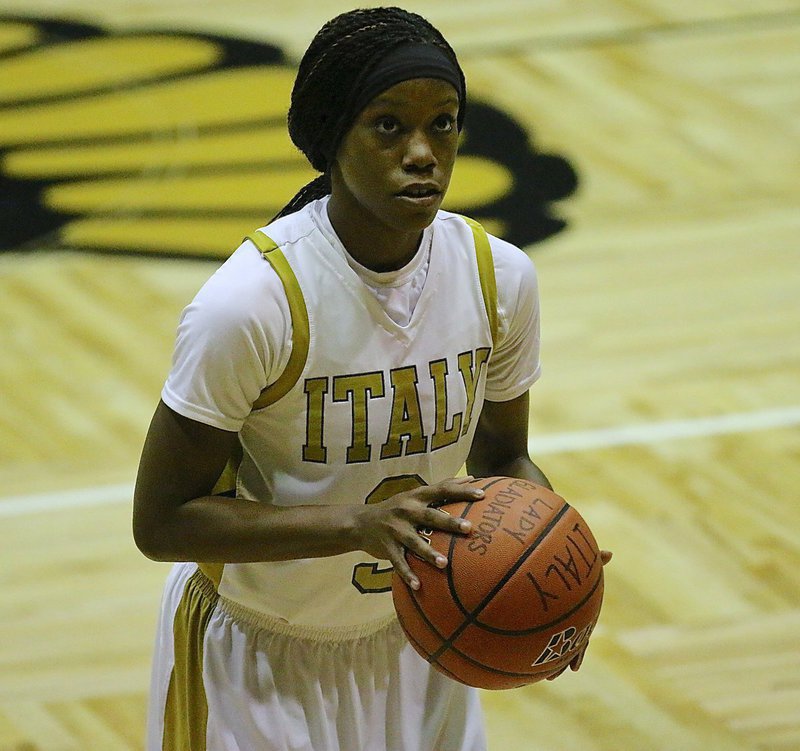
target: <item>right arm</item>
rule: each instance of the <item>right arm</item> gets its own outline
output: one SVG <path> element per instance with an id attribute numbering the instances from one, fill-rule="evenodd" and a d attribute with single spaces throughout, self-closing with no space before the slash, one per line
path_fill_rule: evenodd
<path id="1" fill-rule="evenodd" d="M 404 557 L 406 549 L 434 565 L 443 566 L 448 562 L 415 532 L 419 526 L 466 533 L 461 521 L 429 505 L 444 501 L 475 500 L 483 493 L 456 479 L 398 494 L 378 504 L 317 505 L 284 507 L 209 494 L 237 443 L 237 434 L 185 418 L 160 401 L 155 413 L 144 444 L 134 495 L 133 530 L 136 544 L 145 555 L 159 561 L 246 562 L 329 556 L 360 549 L 377 558 L 390 560 L 403 579 L 412 587 L 415 579 Z"/>

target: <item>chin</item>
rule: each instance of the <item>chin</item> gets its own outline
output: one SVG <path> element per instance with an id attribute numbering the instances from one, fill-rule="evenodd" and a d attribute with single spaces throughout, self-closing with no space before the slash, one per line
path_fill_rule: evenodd
<path id="1" fill-rule="evenodd" d="M 435 218 L 435 213 L 423 217 L 421 216 L 414 219 L 407 219 L 399 224 L 397 228 L 399 230 L 406 233 L 421 233 L 429 227 L 433 222 Z"/>
<path id="2" fill-rule="evenodd" d="M 434 221 L 442 203 L 440 202 L 434 206 L 414 208 L 416 207 L 403 207 L 403 210 L 395 213 L 397 228 L 403 230 L 422 230 L 428 227 Z"/>

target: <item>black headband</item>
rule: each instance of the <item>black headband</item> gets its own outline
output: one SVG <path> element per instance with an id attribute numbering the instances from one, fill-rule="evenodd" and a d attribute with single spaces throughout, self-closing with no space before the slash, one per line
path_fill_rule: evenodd
<path id="1" fill-rule="evenodd" d="M 390 51 L 367 75 L 361 85 L 361 89 L 354 102 L 352 113 L 353 118 L 374 98 L 382 92 L 401 82 L 417 78 L 433 78 L 443 80 L 451 84 L 456 91 L 463 110 L 463 95 L 461 73 L 456 63 L 439 47 L 429 44 L 404 44 Z"/>

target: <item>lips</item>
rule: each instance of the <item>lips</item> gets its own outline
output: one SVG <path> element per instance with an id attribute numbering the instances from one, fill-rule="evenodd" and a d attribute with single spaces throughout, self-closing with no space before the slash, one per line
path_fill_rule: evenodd
<path id="1" fill-rule="evenodd" d="M 437 185 L 432 183 L 417 183 L 406 186 L 402 191 L 400 191 L 397 195 L 414 199 L 423 199 L 439 195 L 441 191 Z"/>

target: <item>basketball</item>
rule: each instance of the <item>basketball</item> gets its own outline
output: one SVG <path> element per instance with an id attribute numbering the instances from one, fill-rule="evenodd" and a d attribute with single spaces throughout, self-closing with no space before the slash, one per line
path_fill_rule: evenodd
<path id="1" fill-rule="evenodd" d="M 432 545 L 448 557 L 449 565 L 440 570 L 413 555 L 408 555 L 409 564 L 421 582 L 419 590 L 411 590 L 395 572 L 392 582 L 393 600 L 400 624 L 413 647 L 438 670 L 461 683 L 484 689 L 508 689 L 539 681 L 566 667 L 586 643 L 598 619 L 603 595 L 603 573 L 599 549 L 591 530 L 578 512 L 556 493 L 525 480 L 505 477 L 475 479 L 472 483 L 484 489 L 485 497 L 478 501 L 447 504 L 441 510 L 472 521 L 471 535 L 458 535 L 441 531 L 419 530 Z"/>

